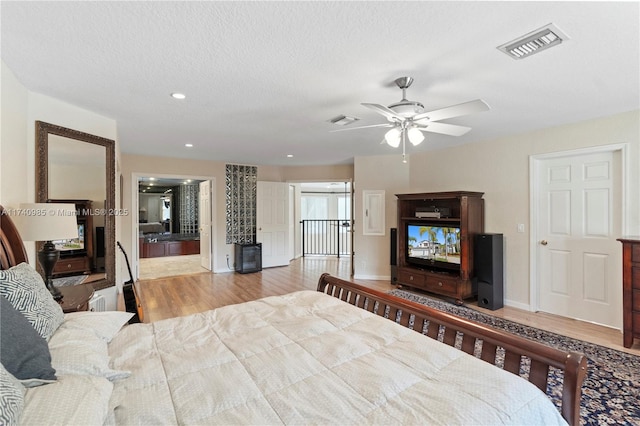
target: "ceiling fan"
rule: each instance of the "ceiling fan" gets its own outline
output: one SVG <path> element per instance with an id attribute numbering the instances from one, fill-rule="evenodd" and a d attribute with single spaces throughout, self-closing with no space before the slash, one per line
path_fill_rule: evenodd
<path id="1" fill-rule="evenodd" d="M 403 91 L 402 100 L 387 107 L 379 104 L 365 103 L 360 104 L 384 116 L 388 122 L 379 124 L 336 130 L 333 132 L 378 127 L 392 127 L 386 134 L 383 141 L 392 147 L 397 148 L 402 143 L 404 163 L 405 161 L 405 145 L 407 138 L 413 146 L 420 144 L 424 139 L 424 132 L 430 132 L 460 137 L 472 129 L 468 127 L 438 122 L 441 120 L 489 110 L 489 106 L 483 101 L 479 99 L 431 111 L 425 112 L 424 105 L 416 101 L 411 101 L 406 98 L 406 91 L 413 82 L 413 77 L 400 77 L 395 80 L 396 85 Z"/>

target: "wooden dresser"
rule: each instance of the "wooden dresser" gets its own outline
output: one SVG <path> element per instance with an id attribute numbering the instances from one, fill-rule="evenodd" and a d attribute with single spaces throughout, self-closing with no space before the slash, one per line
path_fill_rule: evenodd
<path id="1" fill-rule="evenodd" d="M 623 347 L 630 348 L 633 344 L 634 338 L 640 338 L 640 236 L 636 237 L 628 237 L 617 239 L 623 244 Z"/>

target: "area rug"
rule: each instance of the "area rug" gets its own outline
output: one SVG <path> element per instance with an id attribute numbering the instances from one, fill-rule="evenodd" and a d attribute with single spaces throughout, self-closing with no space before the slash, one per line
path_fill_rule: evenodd
<path id="1" fill-rule="evenodd" d="M 503 330 L 564 350 L 584 353 L 588 358 L 588 371 L 582 388 L 581 409 L 580 408 L 581 424 L 588 425 L 614 424 L 619 425 L 640 425 L 640 357 L 598 345 L 567 337 L 493 316 L 467 307 L 458 305 L 432 297 L 397 289 L 389 292 L 391 294 Z M 553 399 L 556 406 L 560 406 L 561 371 L 553 371 L 546 393 Z"/>
<path id="2" fill-rule="evenodd" d="M 87 279 L 88 275 L 79 275 L 77 276 L 62 277 L 53 279 L 53 283 L 56 287 L 67 286 L 71 286 L 78 285 L 82 283 Z"/>

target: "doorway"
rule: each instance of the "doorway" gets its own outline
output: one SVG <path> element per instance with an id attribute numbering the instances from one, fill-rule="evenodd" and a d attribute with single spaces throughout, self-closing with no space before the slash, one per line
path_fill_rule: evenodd
<path id="1" fill-rule="evenodd" d="M 204 237 L 209 239 L 208 249 L 204 254 L 201 249 L 202 236 L 201 223 L 201 182 L 211 186 L 211 180 L 189 177 L 147 176 L 138 177 L 137 217 L 138 267 L 137 274 L 139 279 L 151 279 L 211 271 L 211 232 L 205 232 Z M 210 228 L 211 208 L 211 197 L 204 201 L 208 208 L 208 223 Z M 203 266 L 202 256 L 206 257 L 203 265 L 209 265 L 209 269 Z"/>
<path id="2" fill-rule="evenodd" d="M 298 224 L 296 237 L 300 248 L 300 255 L 304 257 L 328 257 L 347 258 L 352 266 L 353 256 L 353 189 L 351 180 L 344 181 L 304 182 L 297 184 L 300 188 L 300 215 L 297 219 Z"/>
<path id="3" fill-rule="evenodd" d="M 531 248 L 532 274 L 531 298 L 533 309 L 571 318 L 587 321 L 620 329 L 622 324 L 621 250 L 616 238 L 622 235 L 623 217 L 623 192 L 625 151 L 624 146 L 605 146 L 591 149 L 535 156 L 531 159 L 532 235 Z"/>

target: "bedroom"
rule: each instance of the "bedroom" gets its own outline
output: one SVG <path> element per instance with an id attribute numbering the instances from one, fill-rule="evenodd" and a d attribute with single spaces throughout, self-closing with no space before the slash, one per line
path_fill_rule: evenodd
<path id="1" fill-rule="evenodd" d="M 258 167 L 258 180 L 286 182 L 306 180 L 352 180 L 355 185 L 355 219 L 362 217 L 362 190 L 385 190 L 385 229 L 396 225 L 395 193 L 465 189 L 485 192 L 486 205 L 485 230 L 503 233 L 507 242 L 505 302 L 515 307 L 534 309 L 532 259 L 536 249 L 530 198 L 530 156 L 627 143 L 625 189 L 620 214 L 625 217 L 624 234 L 640 234 L 638 180 L 640 153 L 638 114 L 638 83 L 638 76 L 636 43 L 622 56 L 613 47 L 605 60 L 582 54 L 583 59 L 566 65 L 565 52 L 583 48 L 575 28 L 583 18 L 583 14 L 615 20 L 623 40 L 637 39 L 637 21 L 623 27 L 624 16 L 637 16 L 636 10 L 621 13 L 618 8 L 637 8 L 636 2 L 591 4 L 595 12 L 582 4 L 557 6 L 545 2 L 545 7 L 524 13 L 511 11 L 518 19 L 503 19 L 511 28 L 493 32 L 482 53 L 475 50 L 465 56 L 481 65 L 485 56 L 502 55 L 495 46 L 553 21 L 572 37 L 564 44 L 519 62 L 500 56 L 503 66 L 474 73 L 464 72 L 464 82 L 458 75 L 472 66 L 459 64 L 464 38 L 458 39 L 457 47 L 439 48 L 437 43 L 425 48 L 425 56 L 411 64 L 402 63 L 407 52 L 372 54 L 365 64 L 348 71 L 356 49 L 341 44 L 351 55 L 340 56 L 340 64 L 322 69 L 320 60 L 310 62 L 317 68 L 295 83 L 301 93 L 293 96 L 286 91 L 286 79 L 277 84 L 288 100 L 312 90 L 318 74 L 330 75 L 333 86 L 330 92 L 336 97 L 349 96 L 350 111 L 363 118 L 366 114 L 359 102 L 394 102 L 400 97 L 398 89 L 390 86 L 395 78 L 406 73 L 417 78 L 408 97 L 432 102 L 435 108 L 482 97 L 473 87 L 491 81 L 494 91 L 516 91 L 517 104 L 528 104 L 535 112 L 514 107 L 510 120 L 523 127 L 513 134 L 503 134 L 496 130 L 487 140 L 463 144 L 451 139 L 433 138 L 434 147 L 409 149 L 410 163 L 403 164 L 400 152 L 379 144 L 383 134 L 375 129 L 342 133 L 334 139 L 328 119 L 347 110 L 340 107 L 324 108 L 315 120 L 325 126 L 314 124 L 323 138 L 318 151 L 344 152 L 351 139 L 366 139 L 363 151 L 354 156 L 351 164 L 313 165 L 264 164 Z M 248 164 L 240 159 L 252 152 L 243 146 L 238 158 L 224 159 L 198 157 L 176 149 L 169 158 L 125 150 L 121 137 L 128 128 L 111 114 L 48 91 L 48 82 L 39 87 L 25 84 L 25 76 L 6 61 L 3 36 L 2 93 L 2 168 L 0 176 L 0 199 L 5 206 L 16 206 L 26 201 L 34 201 L 34 120 L 42 120 L 114 139 L 118 144 L 117 174 L 123 178 L 116 186 L 118 207 L 133 209 L 134 175 L 165 174 L 208 177 L 215 182 L 217 200 L 215 212 L 217 235 L 214 245 L 214 270 L 223 268 L 231 248 L 224 240 L 224 167 L 227 162 Z M 361 279 L 389 279 L 387 237 L 355 234 L 355 277 Z M 447 15 L 443 9 L 425 10 L 420 13 L 396 13 L 384 35 L 395 38 L 405 22 L 423 16 L 424 24 L 444 33 L 446 29 L 436 25 L 437 18 Z M 472 127 L 471 136 L 493 125 L 493 117 L 513 106 L 487 100 L 493 111 L 458 119 L 458 123 Z M 244 106 L 251 105 L 251 92 L 262 93 L 260 87 L 243 88 L 243 78 L 233 83 L 233 70 L 226 69 L 227 78 L 219 77 L 214 85 L 222 96 L 225 90 L 241 95 Z M 135 225 L 130 217 L 121 217 L 116 222 L 117 241 L 121 241 L 130 254 L 135 250 Z M 522 71 L 527 87 L 508 86 L 502 81 L 524 67 L 544 62 L 546 66 L 536 65 L 537 75 Z M 482 4 L 471 5 L 455 24 L 459 26 L 473 21 L 472 15 L 487 16 Z M 127 271 L 121 255 L 116 257 L 116 284 L 127 280 Z M 149 95 L 151 105 L 171 101 L 167 94 L 176 87 L 163 87 L 160 94 Z M 142 139 L 153 139 L 166 129 L 155 121 Z M 225 131 L 218 135 L 223 141 L 229 126 L 238 127 L 248 124 L 231 120 L 216 125 Z M 270 66 L 257 74 L 286 74 L 287 66 Z M 554 91 L 561 97 L 577 100 L 573 110 L 553 96 Z M 587 106 L 596 103 L 607 113 L 585 113 Z M 165 121 L 183 116 L 181 111 L 161 116 Z M 69 59 L 88 54 L 84 51 L 66 52 Z M 545 89 L 560 78 L 563 89 Z M 409 39 L 425 38 L 420 27 Z M 35 256 L 34 243 L 27 242 L 31 259 Z M 112 68 L 114 63 L 96 65 L 101 70 Z M 302 140 L 297 127 L 289 131 Z M 311 155 L 317 154 L 309 145 L 291 145 L 307 147 Z M 308 115 L 303 115 L 304 126 L 310 126 Z M 173 135 L 180 142 L 187 133 Z M 518 232 L 519 224 L 525 224 L 525 232 Z M 265 102 L 267 110 L 277 102 Z M 371 124 L 376 122 L 375 114 L 370 113 Z M 184 108 L 184 103 L 166 108 Z M 364 81 L 364 87 L 356 87 L 358 81 Z M 265 59 L 256 51 L 256 60 Z M 582 12 L 569 19 L 578 8 Z M 7 17 L 3 2 L 3 21 Z M 485 28 L 478 24 L 477 33 Z M 558 73 L 568 67 L 569 73 Z"/>
<path id="2" fill-rule="evenodd" d="M 627 165 L 637 164 L 639 155 L 638 140 L 637 79 L 625 77 L 637 75 L 636 51 L 632 49 L 625 55 L 608 58 L 624 61 L 615 70 L 625 69 L 624 77 L 601 79 L 596 69 L 609 69 L 607 62 L 591 64 L 592 73 L 582 84 L 589 82 L 589 90 L 569 85 L 572 74 L 585 71 L 582 63 L 568 63 L 562 94 L 575 98 L 590 96 L 595 84 L 605 84 L 609 91 L 599 92 L 599 109 L 607 93 L 608 116 L 579 116 L 579 110 L 553 110 L 547 124 L 509 117 L 524 129 L 516 134 L 489 138 L 481 143 L 456 144 L 456 138 L 429 136 L 431 149 L 410 151 L 410 163 L 402 164 L 399 151 L 371 142 L 371 137 L 379 141 L 381 132 L 370 130 L 330 133 L 331 125 L 315 126 L 324 136 L 321 150 L 340 152 L 345 143 L 362 146 L 365 152 L 388 155 L 355 155 L 350 164 L 316 165 L 286 165 L 291 159 L 269 159 L 283 165 L 264 164 L 257 168 L 258 180 L 278 182 L 352 180 L 356 187 L 354 217 L 358 218 L 362 209 L 362 191 L 368 189 L 385 190 L 385 229 L 395 226 L 395 193 L 447 190 L 475 190 L 485 192 L 486 206 L 485 231 L 503 233 L 507 242 L 505 298 L 508 304 L 526 309 L 536 308 L 532 297 L 535 280 L 532 276 L 535 234 L 533 228 L 530 194 L 529 160 L 531 156 L 625 143 Z M 165 152 L 175 152 L 174 158 L 144 155 L 125 149 L 119 139 L 125 130 L 121 122 L 43 92 L 47 88 L 31 89 L 24 85 L 23 80 L 3 59 L 2 164 L 0 194 L 6 207 L 34 200 L 34 137 L 33 120 L 40 119 L 113 139 L 117 142 L 117 175 L 121 177 L 116 187 L 118 207 L 134 209 L 134 177 L 161 174 L 210 178 L 214 182 L 216 230 L 212 262 L 214 271 L 226 270 L 226 256 L 231 254 L 232 246 L 225 242 L 224 162 L 188 153 L 194 148 L 166 147 Z M 387 238 L 379 236 L 367 236 L 355 233 L 355 278 L 386 279 L 389 275 Z M 620 234 L 640 234 L 638 186 L 630 184 L 638 181 L 638 168 L 627 167 L 620 213 L 625 219 Z M 522 61 L 502 59 L 494 45 L 487 51 L 497 56 L 506 73 L 516 71 L 513 67 L 549 65 L 567 56 L 565 52 L 581 48 L 579 42 L 572 40 Z M 368 84 L 386 84 L 386 88 L 367 88 L 348 103 L 350 111 L 364 117 L 359 102 L 386 96 L 391 101 L 399 95 L 390 85 L 398 71 L 384 72 L 385 78 L 372 75 Z M 513 36 L 535 27 L 539 23 L 570 15 L 575 5 L 544 3 L 549 12 L 538 11 L 521 24 L 514 25 Z M 130 254 L 135 250 L 134 219 L 130 216 L 117 218 L 116 237 Z M 624 9 L 638 7 L 634 1 L 610 4 L 594 3 L 581 11 L 601 16 L 632 15 Z M 498 104 L 492 110 L 458 119 L 474 128 L 466 137 L 480 132 L 497 114 Z M 528 98 L 526 104 L 535 104 L 539 114 L 552 95 L 546 90 L 537 98 Z M 458 89 L 446 86 L 439 90 L 457 94 L 457 101 L 465 101 L 473 97 L 461 88 L 470 86 L 466 83 Z M 126 281 L 126 267 L 121 256 L 116 256 L 116 283 Z M 417 76 L 413 88 L 416 97 L 430 85 L 429 78 Z M 481 2 L 460 10 L 461 18 L 483 11 Z M 636 37 L 635 20 L 628 28 L 618 24 L 620 37 L 625 38 L 623 29 Z M 186 108 L 183 104 L 170 104 L 170 97 L 162 107 L 169 109 L 165 113 Z M 250 152 L 242 148 L 231 161 L 247 156 Z M 45 22 L 49 22 L 47 13 L 58 14 L 56 5 L 53 10 L 43 9 Z M 503 5 L 505 16 L 513 12 L 508 3 Z M 472 74 L 466 74 L 474 86 L 480 83 Z M 10 11 L 10 2 L 4 6 L 4 20 Z M 350 89 L 335 87 L 333 93 L 344 93 Z M 324 114 L 328 117 L 341 111 L 333 108 Z M 428 74 L 435 72 L 433 64 L 424 68 Z M 438 105 L 448 105 L 456 102 L 443 99 Z M 155 134 L 158 128 L 156 123 L 148 129 Z M 524 225 L 525 232 L 518 232 L 517 225 Z M 353 14 L 358 8 L 353 4 L 349 10 Z M 11 26 L 7 22 L 2 31 L 8 31 Z M 319 155 L 307 147 L 312 157 Z M 459 165 L 452 174 L 451 164 Z M 33 251 L 33 243 L 27 242 L 27 247 Z M 373 8 L 372 19 L 379 11 Z M 3 58 L 9 49 L 3 48 Z M 336 142 L 334 135 L 342 136 Z"/>

